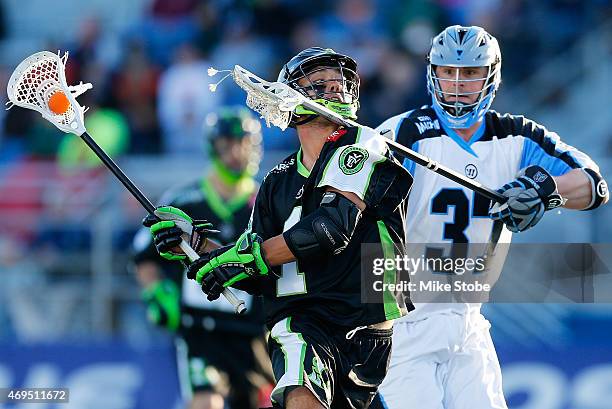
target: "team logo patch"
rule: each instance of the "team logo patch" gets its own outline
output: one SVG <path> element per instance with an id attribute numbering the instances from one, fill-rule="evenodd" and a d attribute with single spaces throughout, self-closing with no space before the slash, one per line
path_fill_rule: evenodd
<path id="1" fill-rule="evenodd" d="M 352 175 L 358 173 L 362 169 L 364 164 L 369 157 L 369 153 L 364 149 L 357 147 L 353 146 L 349 146 L 342 151 L 339 157 L 339 166 L 342 172 L 347 175 Z"/>
<path id="2" fill-rule="evenodd" d="M 597 194 L 601 197 L 604 198 L 606 197 L 608 193 L 608 189 L 607 184 L 604 180 L 600 180 L 602 181 L 599 181 L 596 187 Z"/>
<path id="3" fill-rule="evenodd" d="M 478 172 L 477 167 L 473 164 L 467 164 L 465 168 L 465 174 L 468 178 L 473 179 L 474 179 L 478 176 Z"/>
<path id="4" fill-rule="evenodd" d="M 432 121 L 432 120 L 428 118 L 428 120 L 420 122 L 414 122 L 417 127 L 420 134 L 422 134 L 427 131 L 432 129 L 439 130 L 440 128 L 439 122 L 437 119 Z"/>
<path id="5" fill-rule="evenodd" d="M 327 383 L 325 379 L 324 380 L 324 375 L 327 370 L 318 356 L 314 356 L 312 362 L 312 371 L 310 374 L 306 373 L 308 377 L 311 382 L 319 387 L 319 388 L 324 389 L 327 387 Z"/>
<path id="6" fill-rule="evenodd" d="M 547 179 L 547 175 L 542 172 L 538 171 L 534 176 L 533 179 L 535 182 L 540 183 Z"/>

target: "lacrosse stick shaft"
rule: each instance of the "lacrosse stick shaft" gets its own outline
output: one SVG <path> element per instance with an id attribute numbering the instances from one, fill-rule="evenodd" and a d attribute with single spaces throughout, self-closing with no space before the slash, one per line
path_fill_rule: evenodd
<path id="1" fill-rule="evenodd" d="M 91 137 L 86 131 L 80 136 L 88 146 L 104 164 L 119 180 L 146 210 L 149 214 L 154 214 L 155 206 L 150 201 L 134 184 L 97 143 Z"/>
<path id="2" fill-rule="evenodd" d="M 468 178 L 453 170 L 442 165 L 437 162 L 406 147 L 393 140 L 386 138 L 387 145 L 395 151 L 400 153 L 404 156 L 418 164 L 478 193 L 494 202 L 505 203 L 508 199 L 496 191 L 480 184 L 480 183 Z M 332 111 L 313 101 L 304 98 L 302 105 L 331 121 L 339 125 L 345 126 L 361 126 L 355 122 L 344 119 L 339 115 Z"/>
<path id="3" fill-rule="evenodd" d="M 95 141 L 86 131 L 81 135 L 81 137 L 88 146 L 99 158 L 104 164 L 121 182 L 146 210 L 149 214 L 154 214 L 155 207 L 151 202 L 138 188 Z M 231 303 L 234 308 L 236 313 L 242 314 L 246 311 L 245 302 L 237 298 L 230 289 L 226 288 L 223 292 L 224 297 Z M 198 254 L 190 247 L 188 243 L 183 240 L 179 246 L 192 262 L 200 258 Z"/>
<path id="4" fill-rule="evenodd" d="M 436 162 L 425 156 L 404 146 L 397 142 L 389 139 L 387 139 L 387 145 L 392 149 L 418 164 L 427 168 L 461 185 L 466 187 L 495 202 L 502 203 L 506 202 L 507 198 L 496 191 L 485 186 L 480 183 L 468 178 L 461 174 Z"/>

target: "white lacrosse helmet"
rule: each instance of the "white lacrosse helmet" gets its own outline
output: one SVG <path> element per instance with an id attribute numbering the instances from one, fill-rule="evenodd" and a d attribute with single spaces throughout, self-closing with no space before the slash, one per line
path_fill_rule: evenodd
<path id="1" fill-rule="evenodd" d="M 451 128 L 468 128 L 482 119 L 485 113 L 489 110 L 501 80 L 501 53 L 497 40 L 482 28 L 475 26 L 466 27 L 458 25 L 454 25 L 446 28 L 432 40 L 432 45 L 428 57 L 427 79 L 428 91 L 432 98 L 432 105 L 440 120 L 447 126 Z M 443 66 L 456 68 L 471 67 L 487 67 L 488 71 L 485 77 L 476 79 L 452 79 L 457 85 L 454 92 L 444 92 L 441 87 L 440 80 L 435 71 L 436 66 Z M 460 92 L 459 83 L 484 81 L 481 89 L 475 92 Z M 478 99 L 473 103 L 467 104 L 458 101 L 460 96 L 479 94 Z M 454 101 L 446 97 L 455 97 Z"/>

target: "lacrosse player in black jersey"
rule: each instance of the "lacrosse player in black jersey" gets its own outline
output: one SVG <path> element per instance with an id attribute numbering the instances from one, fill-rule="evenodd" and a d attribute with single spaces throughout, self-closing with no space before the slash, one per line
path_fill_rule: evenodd
<path id="1" fill-rule="evenodd" d="M 225 246 L 206 253 L 201 251 L 202 258 L 189 266 L 189 274 L 201 284 L 209 299 L 217 299 L 225 287 L 232 286 L 263 296 L 267 324 L 271 331 L 269 351 L 277 384 L 270 397 L 275 407 L 296 408 L 368 407 L 385 375 L 391 346 L 392 320 L 403 316 L 407 310 L 403 297 L 390 291 L 381 292 L 379 303 L 361 303 L 361 243 L 372 243 L 381 258 L 394 258 L 397 253 L 403 251 L 405 203 L 412 180 L 410 174 L 393 159 L 380 135 L 366 127 L 342 128 L 299 106 L 292 116 L 292 125 L 296 128 L 301 147 L 269 172 L 263 182 L 257 197 L 249 228 L 233 246 Z M 358 106 L 359 79 L 354 59 L 329 49 L 314 47 L 301 51 L 282 68 L 277 79 L 346 118 L 355 119 Z M 385 282 L 395 282 L 396 270 L 385 271 Z"/>
<path id="2" fill-rule="evenodd" d="M 176 334 L 177 358 L 181 392 L 190 409 L 222 409 L 226 400 L 235 409 L 259 408 L 258 396 L 260 388 L 268 386 L 271 376 L 263 342 L 264 326 L 260 304 L 246 293 L 238 294 L 249 306 L 248 314 L 236 316 L 231 305 L 222 299 L 211 303 L 205 300 L 198 285 L 185 277 L 183 265 L 172 260 L 185 259 L 185 254 L 174 254 L 171 249 L 175 244 L 165 239 L 154 244 L 149 229 L 143 229 L 136 236 L 134 242 L 134 261 L 139 280 L 144 288 L 143 295 L 150 321 Z M 220 231 L 214 237 L 223 243 L 233 243 L 248 224 L 258 187 L 254 179 L 261 156 L 261 125 L 252 113 L 245 107 L 225 107 L 207 117 L 203 127 L 207 148 L 212 164 L 206 174 L 187 185 L 172 189 L 163 195 L 159 202 L 179 207 L 195 218 L 207 220 L 209 224 L 195 223 L 201 228 L 210 228 L 212 224 Z M 224 354 L 227 348 L 235 350 L 229 357 Z M 162 213 L 168 208 L 163 207 L 156 210 Z M 154 219 L 147 224 L 158 222 Z"/>

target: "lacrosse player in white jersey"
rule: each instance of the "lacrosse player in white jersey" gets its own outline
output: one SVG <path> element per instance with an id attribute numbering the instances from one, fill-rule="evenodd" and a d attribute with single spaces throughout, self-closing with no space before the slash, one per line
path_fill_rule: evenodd
<path id="1" fill-rule="evenodd" d="M 434 38 L 428 58 L 427 80 L 433 104 L 387 119 L 378 129 L 393 129 L 399 142 L 489 187 L 501 187 L 498 191 L 508 198 L 507 203 L 491 205 L 489 200 L 409 160 L 403 162 L 414 176 L 414 184 L 409 199 L 407 217 L 407 241 L 411 243 L 466 243 L 509 242 L 511 232 L 520 232 L 535 226 L 547 210 L 562 205 L 569 209 L 592 210 L 608 201 L 607 186 L 597 166 L 587 155 L 561 142 L 557 134 L 522 116 L 498 113 L 489 109 L 501 80 L 501 54 L 497 40 L 480 27 L 450 26 Z M 390 369 L 380 389 L 382 404 L 390 409 L 482 409 L 507 407 L 503 394 L 500 367 L 489 332 L 490 325 L 480 312 L 480 303 L 415 303 L 416 309 L 395 322 Z"/>

